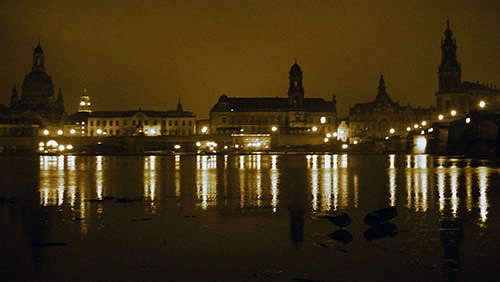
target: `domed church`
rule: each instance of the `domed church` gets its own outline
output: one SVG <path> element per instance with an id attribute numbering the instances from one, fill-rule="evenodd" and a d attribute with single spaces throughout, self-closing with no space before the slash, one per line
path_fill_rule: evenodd
<path id="1" fill-rule="evenodd" d="M 25 76 L 22 86 L 22 96 L 18 97 L 17 90 L 14 86 L 11 97 L 10 110 L 17 113 L 30 111 L 38 114 L 48 122 L 58 122 L 62 120 L 64 113 L 64 101 L 60 88 L 57 97 L 54 94 L 54 85 L 51 76 L 48 75 L 45 70 L 45 61 L 43 49 L 41 47 L 39 42 L 37 46 L 34 50 L 33 54 L 32 71 Z"/>

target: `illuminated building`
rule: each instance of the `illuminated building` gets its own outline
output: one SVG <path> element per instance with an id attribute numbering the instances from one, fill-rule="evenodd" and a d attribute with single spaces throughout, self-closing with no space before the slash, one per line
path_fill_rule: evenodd
<path id="1" fill-rule="evenodd" d="M 209 129 L 212 134 L 222 135 L 241 134 L 263 134 L 286 135 L 316 135 L 320 137 L 318 141 L 322 143 L 323 138 L 326 133 L 336 131 L 336 106 L 335 95 L 331 101 L 326 101 L 321 98 L 305 98 L 302 82 L 302 71 L 299 65 L 295 63 L 289 72 L 289 80 L 288 97 L 265 97 L 253 98 L 229 97 L 226 95 L 222 95 L 210 111 L 210 125 Z"/>
<path id="2" fill-rule="evenodd" d="M 456 110 L 457 118 L 473 111 L 484 109 L 495 110 L 500 108 L 500 91 L 490 85 L 477 82 L 461 81 L 461 66 L 457 59 L 456 42 L 448 20 L 446 29 L 444 33 L 444 38 L 441 42 L 442 57 L 439 67 L 439 87 L 437 92 L 435 93 L 438 113 L 448 115 L 448 117 L 452 110 Z"/>
<path id="3" fill-rule="evenodd" d="M 89 107 L 86 111 L 80 111 L 70 116 L 67 120 L 67 128 L 70 128 L 84 136 L 180 136 L 188 136 L 196 134 L 195 127 L 196 127 L 195 116 L 192 112 L 184 111 L 180 102 L 179 102 L 176 110 L 164 111 L 129 110 L 127 111 L 91 111 Z"/>
<path id="4" fill-rule="evenodd" d="M 434 115 L 434 108 L 415 108 L 409 105 L 405 106 L 400 106 L 398 102 L 394 102 L 387 93 L 384 78 L 381 74 L 379 83 L 377 96 L 373 102 L 355 104 L 350 110 L 349 123 L 349 138 L 354 138 L 363 140 L 370 139 L 379 139 L 383 138 L 389 134 L 398 136 L 408 134 L 407 127 L 411 124 L 418 124 L 423 120 L 431 120 Z"/>

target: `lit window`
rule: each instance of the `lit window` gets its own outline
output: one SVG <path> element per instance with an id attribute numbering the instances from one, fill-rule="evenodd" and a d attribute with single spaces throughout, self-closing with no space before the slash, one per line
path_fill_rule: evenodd
<path id="1" fill-rule="evenodd" d="M 482 108 L 484 108 L 486 106 L 486 102 L 484 101 L 480 101 L 479 103 L 479 107 Z"/>
<path id="2" fill-rule="evenodd" d="M 63 130 L 59 129 L 57 132 L 58 135 L 62 135 L 63 134 Z"/>
<path id="3" fill-rule="evenodd" d="M 444 118 L 444 117 L 441 113 L 438 117 L 439 120 L 443 120 Z"/>
<path id="4" fill-rule="evenodd" d="M 321 124 L 325 124 L 326 122 L 326 116 L 325 118 L 324 116 L 320 118 L 320 122 Z"/>
<path id="5" fill-rule="evenodd" d="M 313 132 L 316 132 L 317 131 L 317 127 L 315 126 L 313 126 L 312 129 Z"/>

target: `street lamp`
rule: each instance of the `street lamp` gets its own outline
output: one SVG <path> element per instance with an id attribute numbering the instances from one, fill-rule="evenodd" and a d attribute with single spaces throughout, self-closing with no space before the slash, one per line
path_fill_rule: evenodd
<path id="1" fill-rule="evenodd" d="M 482 100 L 479 102 L 479 107 L 481 108 L 485 108 L 486 104 L 486 102 Z"/>
<path id="2" fill-rule="evenodd" d="M 456 110 L 451 110 L 451 112 L 450 112 L 452 116 L 456 116 L 457 113 Z"/>
<path id="3" fill-rule="evenodd" d="M 444 118 L 444 117 L 441 113 L 438 117 L 439 120 L 443 120 Z"/>

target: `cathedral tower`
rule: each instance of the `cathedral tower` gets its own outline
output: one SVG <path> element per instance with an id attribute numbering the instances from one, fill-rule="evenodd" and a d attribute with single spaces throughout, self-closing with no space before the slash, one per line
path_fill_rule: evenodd
<path id="1" fill-rule="evenodd" d="M 289 83 L 288 96 L 291 104 L 296 106 L 302 104 L 304 99 L 304 89 L 302 85 L 302 71 L 299 65 L 295 62 L 292 66 L 289 72 Z"/>
<path id="2" fill-rule="evenodd" d="M 36 48 L 34 49 L 33 56 L 32 71 L 36 71 L 43 72 L 45 71 L 44 58 L 44 54 L 39 42 Z"/>
<path id="3" fill-rule="evenodd" d="M 453 33 L 450 27 L 450 23 L 448 18 L 447 23 L 447 27 L 444 33 L 445 37 L 441 43 L 442 58 L 441 63 L 439 67 L 439 92 L 452 92 L 455 90 L 460 89 L 461 85 L 461 66 L 457 60 L 456 49 L 456 42 L 453 37 Z"/>

